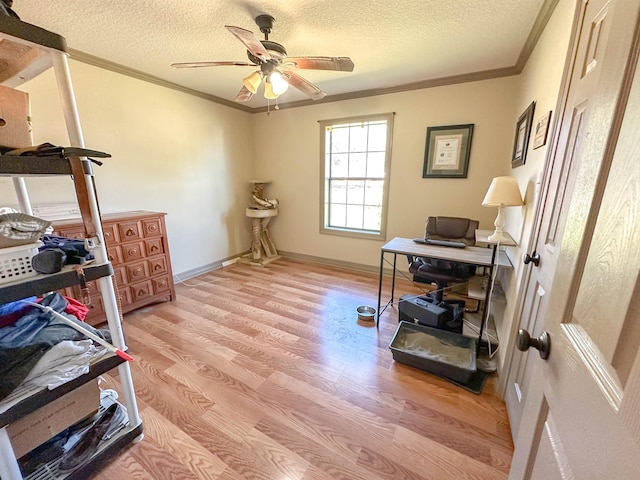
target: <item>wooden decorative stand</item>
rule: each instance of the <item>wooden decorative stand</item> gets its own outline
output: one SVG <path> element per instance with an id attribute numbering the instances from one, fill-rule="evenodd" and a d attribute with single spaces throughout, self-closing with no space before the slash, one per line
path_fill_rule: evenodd
<path id="1" fill-rule="evenodd" d="M 253 180 L 254 187 L 252 197 L 254 201 L 246 210 L 245 215 L 252 219 L 251 252 L 239 258 L 239 261 L 254 266 L 263 266 L 279 258 L 275 245 L 268 229 L 268 225 L 271 219 L 278 215 L 278 201 L 264 198 L 264 185 L 270 183 L 269 181 L 263 181 Z"/>

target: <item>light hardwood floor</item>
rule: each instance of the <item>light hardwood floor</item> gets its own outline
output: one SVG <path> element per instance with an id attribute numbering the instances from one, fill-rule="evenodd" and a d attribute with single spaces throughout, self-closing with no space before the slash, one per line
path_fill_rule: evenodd
<path id="1" fill-rule="evenodd" d="M 93 477 L 97 479 L 257 479 L 274 480 L 483 479 L 506 479 L 513 451 L 505 405 L 494 393 L 495 378 L 490 378 L 481 395 L 475 395 L 435 376 L 394 361 L 388 346 L 397 326 L 397 307 L 391 307 L 382 315 L 380 330 L 357 321 L 356 306 L 377 304 L 377 275 L 283 258 L 263 268 L 234 264 L 177 285 L 177 301 L 152 306 L 125 316 L 127 343 L 136 360 L 131 365 L 145 433 L 145 440 L 126 449 Z M 419 293 L 409 282 L 401 280 L 395 293 Z M 103 387 L 116 385 L 108 376 Z"/>

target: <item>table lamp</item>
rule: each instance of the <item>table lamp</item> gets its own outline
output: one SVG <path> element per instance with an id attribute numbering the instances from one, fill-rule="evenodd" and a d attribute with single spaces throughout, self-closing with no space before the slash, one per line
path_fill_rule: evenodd
<path id="1" fill-rule="evenodd" d="M 519 206 L 523 205 L 522 199 L 517 181 L 514 177 L 506 176 L 501 176 L 493 179 L 489 188 L 482 202 L 482 206 L 493 207 L 498 207 L 498 214 L 494 223 L 495 229 L 494 233 L 488 237 L 488 241 L 500 243 L 509 239 L 503 235 L 503 230 L 505 223 L 503 212 L 503 207 L 514 206 Z"/>

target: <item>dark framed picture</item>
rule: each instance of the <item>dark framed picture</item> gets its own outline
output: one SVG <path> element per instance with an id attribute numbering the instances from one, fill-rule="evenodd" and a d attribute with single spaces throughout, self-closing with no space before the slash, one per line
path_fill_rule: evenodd
<path id="1" fill-rule="evenodd" d="M 536 149 L 546 144 L 547 137 L 549 128 L 550 120 L 552 112 L 550 111 L 538 120 L 534 132 L 534 138 L 532 148 Z"/>
<path id="2" fill-rule="evenodd" d="M 534 100 L 520 116 L 517 122 L 513 150 L 511 165 L 514 168 L 525 164 L 532 125 L 535 106 L 535 102 Z"/>
<path id="3" fill-rule="evenodd" d="M 471 146 L 474 124 L 427 127 L 424 163 L 423 168 L 423 178 L 466 178 L 467 176 Z"/>

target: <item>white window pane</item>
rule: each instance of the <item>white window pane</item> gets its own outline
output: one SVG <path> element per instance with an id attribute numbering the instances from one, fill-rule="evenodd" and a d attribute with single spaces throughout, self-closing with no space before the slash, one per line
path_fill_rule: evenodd
<path id="1" fill-rule="evenodd" d="M 348 176 L 349 162 L 349 157 L 345 154 L 333 154 L 331 158 L 331 168 L 330 177 L 341 177 L 343 178 Z"/>
<path id="2" fill-rule="evenodd" d="M 367 128 L 366 124 L 363 126 L 359 125 L 350 127 L 350 135 L 349 152 L 366 152 L 367 148 L 368 126 Z"/>
<path id="3" fill-rule="evenodd" d="M 335 227 L 346 227 L 346 206 L 341 204 L 330 204 L 330 226 Z"/>
<path id="4" fill-rule="evenodd" d="M 349 130 L 348 126 L 343 128 L 333 128 L 331 134 L 331 149 L 326 148 L 326 151 L 330 151 L 334 153 L 342 153 L 348 151 L 349 143 Z"/>
<path id="5" fill-rule="evenodd" d="M 364 203 L 364 181 L 348 181 L 347 198 L 347 203 L 350 205 L 358 205 L 362 206 Z"/>
<path id="6" fill-rule="evenodd" d="M 346 224 L 347 228 L 362 229 L 363 225 L 363 207 L 360 205 L 347 205 L 347 220 Z"/>
<path id="7" fill-rule="evenodd" d="M 366 183 L 364 204 L 371 206 L 381 206 L 383 201 L 384 181 L 375 181 L 367 180 Z"/>
<path id="8" fill-rule="evenodd" d="M 364 208 L 364 214 L 363 229 L 370 230 L 379 231 L 381 227 L 381 207 L 372 207 L 368 206 Z"/>
<path id="9" fill-rule="evenodd" d="M 386 150 L 387 136 L 387 126 L 386 122 L 381 124 L 374 124 L 369 126 L 368 147 L 368 151 L 377 151 L 382 152 Z"/>
<path id="10" fill-rule="evenodd" d="M 340 203 L 344 204 L 347 203 L 347 182 L 344 180 L 331 180 L 330 203 Z"/>
<path id="11" fill-rule="evenodd" d="M 352 153 L 349 157 L 349 171 L 348 175 L 350 178 L 357 177 L 361 178 L 367 176 L 367 157 L 366 153 Z"/>
<path id="12" fill-rule="evenodd" d="M 367 177 L 384 178 L 385 174 L 385 162 L 386 156 L 385 152 L 374 152 L 376 153 L 369 152 L 367 156 Z"/>
<path id="13" fill-rule="evenodd" d="M 324 206 L 323 222 L 325 227 L 329 227 L 330 215 L 330 205 L 329 203 L 325 201 Z M 325 195 L 325 199 L 328 199 L 328 196 Z"/>
<path id="14" fill-rule="evenodd" d="M 324 183 L 322 191 L 324 195 L 323 224 L 328 231 L 334 228 L 349 231 L 367 233 L 380 233 L 381 225 L 385 223 L 386 208 L 384 194 L 386 183 L 385 173 L 388 169 L 389 156 L 386 151 L 392 128 L 390 127 L 392 120 L 388 114 L 382 119 L 348 119 L 346 123 L 337 123 L 324 128 L 325 156 L 322 160 L 324 168 Z"/>

